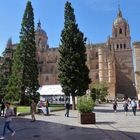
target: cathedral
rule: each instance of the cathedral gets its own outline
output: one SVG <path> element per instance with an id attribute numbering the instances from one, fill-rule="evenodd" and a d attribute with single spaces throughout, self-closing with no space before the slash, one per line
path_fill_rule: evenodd
<path id="1" fill-rule="evenodd" d="M 136 89 L 134 77 L 134 69 L 132 52 L 131 43 L 131 37 L 130 32 L 129 25 L 123 16 L 121 11 L 119 8 L 117 16 L 113 23 L 112 28 L 112 36 L 108 37 L 107 41 L 103 43 L 95 44 L 90 43 L 86 45 L 87 60 L 87 64 L 90 71 L 89 76 L 91 79 L 93 84 L 99 83 L 102 82 L 106 82 L 108 86 L 108 89 L 109 93 L 108 98 L 113 99 L 120 96 L 135 97 L 136 95 Z M 38 68 L 39 74 L 38 78 L 40 86 L 41 85 L 54 85 L 59 84 L 58 77 L 58 71 L 57 67 L 58 61 L 60 56 L 59 55 L 58 48 L 49 48 L 48 42 L 48 38 L 47 34 L 41 27 L 41 23 L 39 20 L 35 33 L 35 38 L 37 51 L 36 52 L 36 57 L 38 64 Z M 16 49 L 16 44 L 13 44 L 11 39 L 9 39 L 7 43 L 7 48 L 10 48 L 14 50 Z M 12 54 L 11 55 L 10 53 L 6 55 L 12 58 Z M 140 43 L 133 43 L 135 44 L 139 44 L 140 47 Z M 0 63 L 2 63 L 2 59 L 1 58 Z"/>

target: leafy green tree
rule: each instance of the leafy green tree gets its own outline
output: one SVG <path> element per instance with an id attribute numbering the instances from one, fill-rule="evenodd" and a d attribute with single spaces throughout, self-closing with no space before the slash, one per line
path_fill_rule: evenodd
<path id="1" fill-rule="evenodd" d="M 12 58 L 13 52 L 12 48 L 10 48 L 7 44 L 7 46 L 3 53 L 3 57 L 1 57 L 2 63 L 0 66 L 0 99 L 4 98 L 7 93 L 6 87 L 7 87 L 9 79 L 10 79 L 11 74 L 12 62 Z"/>
<path id="2" fill-rule="evenodd" d="M 102 82 L 103 83 L 96 84 L 91 86 L 90 90 L 91 92 L 91 96 L 94 101 L 98 100 L 105 101 L 105 99 L 108 94 L 108 87 L 106 83 Z"/>
<path id="3" fill-rule="evenodd" d="M 39 94 L 35 91 L 37 91 L 39 87 L 38 80 L 38 75 L 37 62 L 35 58 L 36 53 L 35 40 L 34 21 L 34 15 L 32 6 L 30 1 L 28 1 L 26 7 L 23 17 L 21 26 L 22 25 L 20 33 L 20 41 L 19 45 L 18 45 L 15 53 L 14 54 L 14 61 L 12 69 L 12 75 L 9 82 L 7 89 L 8 89 L 8 94 L 7 99 L 20 100 L 21 105 L 22 104 L 26 104 L 30 102 L 30 100 L 33 100 L 38 101 L 39 97 Z"/>
<path id="4" fill-rule="evenodd" d="M 90 82 L 89 75 L 89 70 L 86 64 L 86 49 L 85 45 L 86 41 L 86 38 L 84 38 L 84 34 L 80 31 L 77 24 L 76 23 L 75 15 L 74 14 L 74 10 L 72 7 L 70 2 L 66 2 L 65 7 L 64 18 L 65 16 L 64 29 L 62 30 L 61 37 L 61 44 L 59 48 L 60 56 L 60 58 L 58 64 L 59 75 L 58 75 L 60 83 L 62 87 L 64 93 L 69 96 L 70 95 L 72 96 L 73 104 L 73 109 L 75 109 L 75 96 L 80 96 L 85 94 Z"/>

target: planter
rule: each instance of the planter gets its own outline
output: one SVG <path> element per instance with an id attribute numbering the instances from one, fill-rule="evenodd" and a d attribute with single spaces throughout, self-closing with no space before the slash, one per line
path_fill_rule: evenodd
<path id="1" fill-rule="evenodd" d="M 79 113 L 79 117 L 77 118 L 79 118 L 79 122 L 82 124 L 95 124 L 96 122 L 96 120 L 95 113 Z"/>

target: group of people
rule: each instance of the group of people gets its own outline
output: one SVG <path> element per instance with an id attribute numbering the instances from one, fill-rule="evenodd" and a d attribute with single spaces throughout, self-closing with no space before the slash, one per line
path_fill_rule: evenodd
<path id="1" fill-rule="evenodd" d="M 136 111 L 138 107 L 140 111 L 140 101 L 136 101 L 136 99 L 132 99 L 132 101 L 129 97 L 128 99 L 124 100 L 123 105 L 124 111 L 127 116 L 127 113 L 130 107 L 131 108 L 132 108 L 133 115 L 136 116 Z M 113 105 L 113 109 L 115 113 L 117 110 L 118 104 L 116 100 L 114 100 Z"/>
<path id="2" fill-rule="evenodd" d="M 38 113 L 43 113 L 47 115 L 49 115 L 49 103 L 48 98 L 44 103 L 41 99 L 38 103 L 37 106 L 38 110 Z M 45 110 L 44 111 L 44 109 L 45 109 Z"/>
<path id="3" fill-rule="evenodd" d="M 16 115 L 14 113 L 14 111 L 12 107 L 11 107 L 9 102 L 4 102 L 4 100 L 2 100 L 1 102 L 0 115 L 4 117 L 5 117 L 5 122 L 4 124 L 2 136 L 1 135 L 0 139 L 5 139 L 6 129 L 7 129 L 12 133 L 11 136 L 14 136 L 15 134 L 15 130 L 13 130 L 10 126 L 12 120 L 12 116 Z M 47 99 L 44 105 L 43 101 L 39 101 L 39 102 L 36 106 L 36 104 L 33 99 L 30 106 L 31 118 L 32 119 L 31 122 L 37 121 L 36 120 L 35 115 L 36 111 L 36 107 L 40 108 L 45 106 L 46 110 L 46 115 L 49 115 L 49 102 Z M 67 98 L 65 106 L 66 110 L 65 116 L 68 117 L 69 117 L 69 113 L 70 105 L 69 101 Z"/>
<path id="4" fill-rule="evenodd" d="M 12 107 L 11 107 L 9 102 L 4 102 L 4 100 L 2 100 L 1 102 L 1 106 L 0 110 L 1 108 L 0 112 L 0 116 L 3 116 L 5 118 L 5 122 L 4 124 L 2 136 L 1 135 L 0 139 L 5 139 L 6 129 L 7 129 L 12 133 L 11 136 L 14 136 L 15 134 L 15 130 L 13 130 L 10 126 L 12 120 L 12 116 L 16 115 L 14 113 L 14 111 Z M 32 120 L 30 121 L 32 122 L 36 121 L 35 115 L 36 111 L 36 103 L 32 100 L 30 108 L 31 116 Z M 46 113 L 48 116 L 49 112 L 49 108 L 48 110 L 49 104 L 48 99 L 46 102 Z"/>
<path id="5" fill-rule="evenodd" d="M 44 102 L 42 100 L 40 101 L 39 101 L 37 105 L 38 111 L 38 113 L 41 113 L 41 110 L 42 112 L 45 107 L 45 112 L 43 112 L 44 114 L 49 115 L 49 102 L 47 99 L 44 106 Z M 31 122 L 37 121 L 36 120 L 35 116 L 36 110 L 36 104 L 32 99 L 31 108 L 30 106 L 31 114 L 31 118 L 32 118 Z"/>

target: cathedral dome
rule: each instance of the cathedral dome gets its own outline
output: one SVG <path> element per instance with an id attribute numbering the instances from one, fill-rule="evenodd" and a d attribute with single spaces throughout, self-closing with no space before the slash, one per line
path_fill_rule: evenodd
<path id="1" fill-rule="evenodd" d="M 40 35 L 47 36 L 46 32 L 41 28 L 41 24 L 39 20 L 37 28 L 35 32 L 35 34 Z"/>
<path id="2" fill-rule="evenodd" d="M 118 17 L 114 22 L 114 26 L 116 26 L 120 24 L 126 24 L 127 23 L 125 19 L 123 18 Z"/>
<path id="3" fill-rule="evenodd" d="M 114 22 L 114 25 L 115 27 L 121 24 L 126 25 L 127 24 L 126 20 L 122 17 L 122 13 L 120 9 L 119 10 L 118 15 Z"/>
<path id="4" fill-rule="evenodd" d="M 34 32 L 37 34 L 46 36 L 47 35 L 45 31 L 42 29 L 38 29 Z"/>

